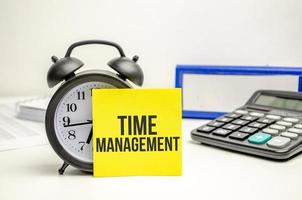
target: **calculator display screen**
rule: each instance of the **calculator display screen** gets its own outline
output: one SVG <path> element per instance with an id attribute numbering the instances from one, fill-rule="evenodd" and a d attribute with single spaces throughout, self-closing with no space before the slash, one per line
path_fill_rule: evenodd
<path id="1" fill-rule="evenodd" d="M 302 111 L 302 100 L 285 98 L 283 97 L 272 96 L 266 95 L 261 95 L 256 99 L 255 104 L 260 105 L 273 107 L 287 109 L 293 110 L 297 110 Z"/>

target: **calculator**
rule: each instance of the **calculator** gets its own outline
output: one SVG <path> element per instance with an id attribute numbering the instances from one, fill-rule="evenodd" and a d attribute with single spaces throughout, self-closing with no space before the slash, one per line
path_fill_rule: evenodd
<path id="1" fill-rule="evenodd" d="M 245 105 L 210 122 L 191 131 L 191 136 L 194 141 L 231 150 L 263 157 L 276 160 L 286 160 L 301 152 L 302 148 L 302 93 L 296 92 L 269 90 L 259 90 L 254 93 Z"/>

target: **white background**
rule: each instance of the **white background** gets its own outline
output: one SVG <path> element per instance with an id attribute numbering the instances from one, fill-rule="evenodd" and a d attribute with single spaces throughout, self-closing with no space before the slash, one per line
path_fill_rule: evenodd
<path id="1" fill-rule="evenodd" d="M 123 47 L 127 55 L 132 56 L 137 53 L 140 57 L 140 63 L 145 73 L 145 87 L 174 87 L 175 64 L 220 64 L 302 66 L 302 11 L 302 0 L 190 0 L 126 0 L 122 1 L 110 0 L 46 0 L 29 0 L 25 1 L 11 0 L 0 0 L 0 95 L 26 95 L 45 94 L 50 92 L 46 83 L 46 73 L 51 63 L 50 56 L 54 54 L 60 57 L 64 55 L 67 47 L 74 42 L 86 39 L 103 39 L 115 41 Z M 107 47 L 90 46 L 77 49 L 74 55 L 79 57 L 91 68 L 98 68 L 107 69 L 106 64 L 109 59 L 117 55 L 116 51 Z"/>

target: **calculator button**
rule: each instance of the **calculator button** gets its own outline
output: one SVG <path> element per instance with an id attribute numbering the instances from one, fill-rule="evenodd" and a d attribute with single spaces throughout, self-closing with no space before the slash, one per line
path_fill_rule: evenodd
<path id="1" fill-rule="evenodd" d="M 259 118 L 251 116 L 247 115 L 244 115 L 246 116 L 241 117 L 241 119 L 249 121 L 253 121 Z"/>
<path id="2" fill-rule="evenodd" d="M 220 126 L 224 125 L 224 123 L 216 121 L 211 121 L 213 122 L 208 123 L 207 126 L 218 127 L 222 127 Z"/>
<path id="3" fill-rule="evenodd" d="M 248 114 L 248 111 L 244 110 L 238 110 L 234 111 L 236 114 Z"/>
<path id="4" fill-rule="evenodd" d="M 231 124 L 227 124 L 223 126 L 224 129 L 233 130 L 233 131 L 238 129 L 240 126 L 239 125 Z"/>
<path id="5" fill-rule="evenodd" d="M 262 130 L 265 134 L 266 133 L 273 135 L 278 135 L 279 131 L 275 129 L 267 128 L 266 128 Z"/>
<path id="6" fill-rule="evenodd" d="M 222 122 L 228 123 L 229 122 L 233 120 L 232 118 L 224 117 L 217 119 L 217 121 Z"/>
<path id="7" fill-rule="evenodd" d="M 279 121 L 277 122 L 276 123 L 276 124 L 288 127 L 291 127 L 293 124 L 291 122 Z M 302 124 L 301 127 L 302 129 Z"/>
<path id="8" fill-rule="evenodd" d="M 231 113 L 229 114 L 227 114 L 226 117 L 234 118 L 238 118 L 242 116 L 241 114 Z"/>
<path id="9" fill-rule="evenodd" d="M 282 132 L 281 135 L 282 136 L 290 138 L 295 140 L 296 139 L 298 138 L 298 134 L 289 132 Z"/>
<path id="10" fill-rule="evenodd" d="M 256 122 L 252 122 L 252 123 L 248 125 L 249 127 L 260 128 L 260 129 L 266 126 L 266 124 Z"/>
<path id="11" fill-rule="evenodd" d="M 264 133 L 260 132 L 258 133 L 257 133 L 253 135 L 251 135 L 248 139 L 249 142 L 255 144 L 264 144 L 272 138 L 273 137 L 269 134 Z"/>
<path id="12" fill-rule="evenodd" d="M 236 132 L 232 133 L 229 137 L 229 138 L 239 140 L 243 140 L 245 139 L 250 135 L 245 133 L 239 132 Z"/>
<path id="13" fill-rule="evenodd" d="M 198 132 L 209 133 L 215 129 L 215 127 L 206 126 L 202 126 L 198 128 L 197 129 Z"/>
<path id="14" fill-rule="evenodd" d="M 246 127 L 244 127 L 242 128 L 238 131 L 246 133 L 251 134 L 255 133 L 258 129 L 256 128 Z"/>
<path id="15" fill-rule="evenodd" d="M 292 128 L 291 128 L 287 130 L 289 132 L 296 133 L 300 135 L 302 134 L 302 129 Z"/>
<path id="16" fill-rule="evenodd" d="M 277 136 L 273 138 L 267 142 L 267 144 L 269 147 L 278 148 L 283 148 L 289 145 L 291 140 L 290 139 L 290 138 L 279 136 Z"/>
<path id="17" fill-rule="evenodd" d="M 275 125 L 270 125 L 270 128 L 282 131 L 286 129 L 286 127 L 281 125 L 273 124 Z"/>
<path id="18" fill-rule="evenodd" d="M 281 118 L 281 116 L 275 115 L 266 115 L 266 118 L 274 120 L 280 120 Z"/>
<path id="19" fill-rule="evenodd" d="M 261 118 L 257 120 L 258 122 L 267 124 L 271 124 L 275 122 L 275 120 L 265 118 Z"/>
<path id="20" fill-rule="evenodd" d="M 249 121 L 238 119 L 234 121 L 233 120 L 232 124 L 242 125 L 243 126 L 247 124 L 248 122 L 249 124 Z"/>
<path id="21" fill-rule="evenodd" d="M 302 124 L 297 124 L 293 127 L 297 128 L 302 129 Z"/>
<path id="22" fill-rule="evenodd" d="M 256 117 L 263 117 L 265 115 L 263 113 L 253 112 L 251 112 L 250 115 Z"/>
<path id="23" fill-rule="evenodd" d="M 297 123 L 299 120 L 300 119 L 294 118 L 287 117 L 282 119 L 287 122 Z"/>
<path id="24" fill-rule="evenodd" d="M 220 128 L 218 129 L 217 129 L 214 131 L 213 132 L 214 135 L 223 136 L 227 136 L 231 131 L 232 130 L 228 130 Z"/>

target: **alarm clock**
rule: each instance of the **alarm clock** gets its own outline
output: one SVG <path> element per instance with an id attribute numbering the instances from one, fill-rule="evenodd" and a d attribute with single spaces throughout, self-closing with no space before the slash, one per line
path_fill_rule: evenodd
<path id="1" fill-rule="evenodd" d="M 67 166 L 71 165 L 83 171 L 92 172 L 93 168 L 92 145 L 92 136 L 93 132 L 92 125 L 92 89 L 99 88 L 132 88 L 131 82 L 141 87 L 144 78 L 142 68 L 137 64 L 138 56 L 135 56 L 131 59 L 126 57 L 122 48 L 117 44 L 112 42 L 100 40 L 87 40 L 74 43 L 68 48 L 64 58 L 59 59 L 55 56 L 52 56 L 53 63 L 47 74 L 47 84 L 51 88 L 60 83 L 63 82 L 51 99 L 47 108 L 45 120 L 46 133 L 49 141 L 52 147 L 57 154 L 64 162 L 62 166 L 59 170 L 59 174 L 63 174 Z M 91 44 L 97 44 L 110 46 L 115 48 L 119 51 L 120 56 L 109 61 L 108 64 L 116 73 L 104 70 L 89 70 L 78 73 L 74 73 L 85 65 L 79 58 L 71 57 L 72 50 L 77 47 Z"/>

